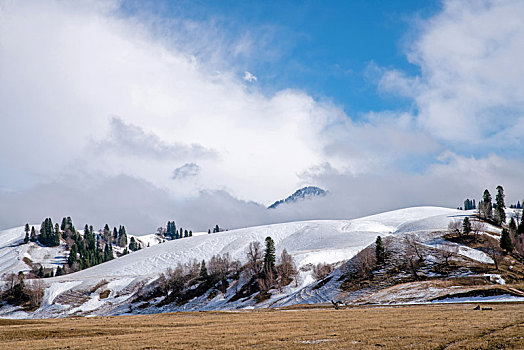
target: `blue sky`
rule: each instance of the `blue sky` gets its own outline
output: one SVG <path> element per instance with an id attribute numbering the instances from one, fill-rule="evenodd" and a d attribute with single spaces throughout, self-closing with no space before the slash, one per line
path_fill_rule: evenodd
<path id="1" fill-rule="evenodd" d="M 133 230 L 147 232 L 172 219 L 196 230 L 216 225 L 234 227 L 303 219 L 349 218 L 402 207 L 420 205 L 459 206 L 465 198 L 479 198 L 484 189 L 504 185 L 509 203 L 524 197 L 524 65 L 524 4 L 521 0 L 357 1 L 152 1 L 89 0 L 77 2 L 28 0 L 24 2 L 0 1 L 0 130 L 5 131 L 0 139 L 0 228 L 41 221 L 43 217 L 71 216 L 96 225 L 125 223 Z M 317 185 L 331 192 L 325 199 L 268 213 L 264 207 L 306 185 Z"/>
<path id="2" fill-rule="evenodd" d="M 410 100 L 378 92 L 373 66 L 399 69 L 410 75 L 420 74 L 420 68 L 408 62 L 405 51 L 408 38 L 417 32 L 417 23 L 433 15 L 442 8 L 439 1 L 374 1 L 162 1 L 142 2 L 124 1 L 121 9 L 124 16 L 142 15 L 146 12 L 168 19 L 179 19 L 196 21 L 204 25 L 211 23 L 219 28 L 221 34 L 233 38 L 249 34 L 256 40 L 260 40 L 261 49 L 269 49 L 270 53 L 261 52 L 261 56 L 237 57 L 239 64 L 258 78 L 258 85 L 268 91 L 292 88 L 300 89 L 317 98 L 327 98 L 342 106 L 352 117 L 358 119 L 361 113 L 380 110 L 413 108 Z M 161 23 L 160 32 L 165 30 L 165 23 Z"/>

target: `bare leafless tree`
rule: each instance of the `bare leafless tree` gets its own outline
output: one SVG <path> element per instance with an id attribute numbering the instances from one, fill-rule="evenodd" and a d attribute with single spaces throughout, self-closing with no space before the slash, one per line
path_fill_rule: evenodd
<path id="1" fill-rule="evenodd" d="M 479 220 L 473 220 L 471 224 L 471 228 L 475 239 L 478 240 L 480 234 L 486 230 L 486 226 L 485 223 Z"/>
<path id="2" fill-rule="evenodd" d="M 478 214 L 479 219 L 490 220 L 492 219 L 493 214 L 493 210 L 490 202 L 479 201 L 478 206 Z"/>
<path id="3" fill-rule="evenodd" d="M 324 263 L 320 263 L 318 264 L 313 266 L 313 274 L 312 274 L 315 279 L 315 280 L 319 280 L 323 279 L 329 275 L 333 270 L 332 266 L 328 264 Z"/>
<path id="4" fill-rule="evenodd" d="M 217 255 L 212 256 L 212 257 L 207 265 L 207 269 L 209 274 L 215 277 L 219 280 L 225 280 L 230 272 L 231 263 L 231 259 L 229 253 L 226 253 L 221 256 Z"/>
<path id="5" fill-rule="evenodd" d="M 459 251 L 459 247 L 457 245 L 449 243 L 444 243 L 437 248 L 439 248 L 437 256 L 439 257 L 441 263 L 442 263 L 447 266 L 449 265 L 449 260 L 457 255 Z"/>
<path id="6" fill-rule="evenodd" d="M 258 285 L 260 290 L 263 291 L 267 291 L 275 287 L 276 285 L 276 277 L 274 271 L 270 270 L 267 266 L 266 268 L 263 272 L 262 276 L 258 278 Z"/>
<path id="7" fill-rule="evenodd" d="M 25 287 L 25 292 L 29 297 L 30 302 L 31 306 L 35 307 L 39 307 L 42 301 L 44 295 L 45 287 L 44 282 L 40 279 L 34 279 L 26 282 Z"/>
<path id="8" fill-rule="evenodd" d="M 524 235 L 522 234 L 518 235 L 518 234 L 512 237 L 514 248 L 514 252 L 524 256 Z"/>
<path id="9" fill-rule="evenodd" d="M 490 238 L 488 241 L 486 248 L 486 252 L 492 259 L 494 261 L 496 270 L 499 270 L 499 266 L 502 261 L 504 257 L 503 251 L 501 249 L 497 240 Z"/>
<path id="10" fill-rule="evenodd" d="M 70 250 L 73 245 L 75 242 L 71 236 L 69 235 L 67 236 L 66 236 L 65 240 L 67 249 Z"/>
<path id="11" fill-rule="evenodd" d="M 424 258 L 418 237 L 414 236 L 407 236 L 403 239 L 406 245 L 406 250 L 404 254 L 405 259 L 407 267 L 411 272 L 415 280 L 420 280 L 418 273 L 418 271 L 424 262 Z"/>
<path id="12" fill-rule="evenodd" d="M 252 276 L 258 276 L 261 271 L 262 265 L 262 250 L 260 242 L 256 241 L 252 241 L 249 245 L 246 252 L 247 256 L 247 260 L 248 260 L 246 265 L 248 269 Z"/>
<path id="13" fill-rule="evenodd" d="M 461 232 L 462 226 L 462 222 L 459 220 L 453 220 L 449 222 L 448 227 L 448 231 L 450 234 L 460 236 L 462 231 Z"/>
<path id="14" fill-rule="evenodd" d="M 279 263 L 276 268 L 278 273 L 278 286 L 281 291 L 282 287 L 288 285 L 298 274 L 296 266 L 291 255 L 284 249 L 281 254 Z"/>
<path id="15" fill-rule="evenodd" d="M 243 266 L 240 260 L 235 260 L 231 262 L 231 266 L 232 278 L 236 280 L 237 279 L 239 278 L 241 273 L 243 269 Z"/>
<path id="16" fill-rule="evenodd" d="M 377 264 L 376 256 L 374 250 L 371 248 L 366 248 L 359 252 L 352 260 L 354 266 L 355 266 L 357 273 L 360 278 L 365 278 L 369 277 L 372 271 L 376 268 Z"/>
<path id="17" fill-rule="evenodd" d="M 164 273 L 161 273 L 161 274 L 157 280 L 156 280 L 158 288 L 158 289 L 162 295 L 166 295 L 169 291 L 169 283 L 168 279 Z M 169 274 L 169 269 L 168 272 Z"/>
<path id="18" fill-rule="evenodd" d="M 19 277 L 17 274 L 13 273 L 8 273 L 10 274 L 6 274 L 3 276 L 3 280 L 6 281 L 6 288 L 9 289 L 13 289 L 15 285 L 19 282 Z"/>
<path id="19" fill-rule="evenodd" d="M 175 269 L 169 269 L 166 273 L 167 285 L 167 289 L 177 294 L 181 292 L 184 288 L 189 276 L 187 273 L 189 271 L 184 271 L 185 269 L 183 265 L 179 264 Z M 186 265 L 186 267 L 188 266 L 190 265 Z"/>
<path id="20" fill-rule="evenodd" d="M 416 259 L 417 257 L 419 263 L 422 263 L 424 260 L 423 250 L 421 248 L 421 243 L 418 237 L 414 235 L 404 237 L 404 241 L 407 247 L 407 255 L 410 256 L 416 256 Z"/>

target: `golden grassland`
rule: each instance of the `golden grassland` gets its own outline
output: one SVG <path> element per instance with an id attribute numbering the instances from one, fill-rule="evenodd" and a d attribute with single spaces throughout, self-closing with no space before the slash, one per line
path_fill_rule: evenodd
<path id="1" fill-rule="evenodd" d="M 195 349 L 238 349 L 247 348 L 270 349 L 372 349 L 381 348 L 448 349 L 482 349 L 503 348 L 524 349 L 524 303 L 497 303 L 483 306 L 493 308 L 488 311 L 474 310 L 475 304 L 453 304 L 375 307 L 357 307 L 338 310 L 327 307 L 312 306 L 296 307 L 279 310 L 261 310 L 230 312 L 198 312 L 131 316 L 51 319 L 41 320 L 0 320 L 0 349 Z"/>

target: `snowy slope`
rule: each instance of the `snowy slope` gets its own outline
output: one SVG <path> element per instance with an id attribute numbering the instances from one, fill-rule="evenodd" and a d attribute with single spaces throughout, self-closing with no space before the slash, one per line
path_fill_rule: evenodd
<path id="1" fill-rule="evenodd" d="M 420 207 L 399 210 L 354 220 L 323 220 L 285 223 L 246 228 L 170 241 L 141 250 L 120 258 L 61 278 L 67 280 L 100 277 L 127 276 L 156 276 L 170 267 L 174 267 L 179 263 L 185 263 L 210 259 L 213 255 L 229 253 L 233 259 L 244 260 L 247 247 L 251 241 L 258 241 L 262 243 L 267 236 L 271 236 L 275 243 L 277 255 L 285 248 L 294 258 L 298 267 L 311 263 L 325 262 L 332 263 L 349 259 L 376 239 L 377 235 L 385 235 L 419 229 L 429 230 L 446 228 L 451 217 L 464 213 L 453 209 L 430 207 Z M 405 226 L 412 221 L 412 226 Z"/>
<path id="2" fill-rule="evenodd" d="M 17 273 L 20 271 L 26 272 L 32 269 L 26 262 L 40 263 L 46 268 L 53 267 L 55 270 L 59 265 L 63 265 L 68 255 L 64 246 L 54 247 L 44 247 L 35 242 L 31 242 L 27 244 L 22 244 L 25 236 L 24 226 L 18 227 L 0 231 L 0 275 L 11 273 Z M 33 225 L 38 233 L 40 229 L 40 225 Z"/>
<path id="3" fill-rule="evenodd" d="M 159 274 L 176 265 L 193 261 L 209 260 L 213 255 L 229 253 L 233 259 L 238 259 L 245 263 L 246 249 L 250 242 L 255 241 L 263 242 L 268 235 L 275 241 L 277 256 L 284 248 L 293 256 L 298 267 L 321 262 L 332 263 L 346 261 L 375 240 L 377 236 L 409 234 L 415 232 L 445 231 L 450 220 L 463 217 L 465 212 L 452 209 L 436 207 L 417 207 L 398 210 L 353 220 L 320 220 L 277 224 L 246 228 L 211 234 L 196 234 L 190 237 L 158 244 L 91 268 L 68 275 L 45 279 L 47 286 L 43 306 L 33 314 L 21 314 L 20 317 L 59 317 L 77 313 L 83 315 L 96 315 L 126 313 L 131 296 L 139 288 L 155 279 Z M 288 286 L 281 294 L 276 294 L 269 300 L 259 305 L 237 303 L 228 304 L 217 299 L 209 303 L 205 297 L 190 302 L 184 308 L 197 310 L 248 307 L 280 306 L 298 303 L 327 301 L 338 293 L 336 286 L 328 285 L 321 290 L 311 290 L 311 272 L 302 271 L 298 279 L 298 286 Z M 111 290 L 108 298 L 100 299 L 99 294 L 102 289 Z M 3 231 L 0 236 L 13 240 L 9 234 Z M 147 237 L 144 241 L 154 240 L 154 237 Z M 15 316 L 12 312 L 3 315 Z"/>

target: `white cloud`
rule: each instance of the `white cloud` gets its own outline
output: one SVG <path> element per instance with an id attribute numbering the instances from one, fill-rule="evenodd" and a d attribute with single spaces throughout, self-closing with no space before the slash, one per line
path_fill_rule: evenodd
<path id="1" fill-rule="evenodd" d="M 251 73 L 245 70 L 243 79 L 246 81 L 251 82 L 256 82 L 258 80 L 256 76 Z"/>
<path id="2" fill-rule="evenodd" d="M 499 156 L 467 157 L 447 152 L 435 136 L 452 148 L 463 142 L 473 144 L 486 137 L 486 145 L 497 145 L 496 137 L 520 146 L 524 129 L 522 114 L 522 66 L 513 63 L 520 61 L 522 39 L 521 22 L 516 20 L 521 10 L 521 3 L 503 2 L 491 3 L 447 2 L 443 12 L 426 22 L 408 57 L 423 71 L 419 77 L 408 77 L 400 71 L 386 71 L 379 86 L 414 99 L 417 111 L 400 112 L 392 111 L 370 112 L 355 123 L 336 104 L 315 99 L 300 91 L 286 89 L 267 96 L 243 81 L 257 78 L 246 71 L 243 80 L 234 59 L 229 67 L 223 63 L 234 57 L 252 57 L 249 34 L 234 45 L 230 58 L 222 47 L 207 47 L 204 56 L 195 54 L 215 37 L 191 22 L 191 28 L 203 39 L 193 51 L 176 26 L 167 37 L 156 37 L 146 21 L 118 16 L 118 2 L 87 2 L 81 4 L 30 1 L 1 3 L 0 20 L 0 130 L 7 130 L 0 139 L 0 158 L 3 178 L 14 191 L 0 191 L 0 221 L 3 227 L 49 216 L 73 215 L 77 220 L 102 225 L 104 221 L 128 224 L 136 231 L 146 232 L 172 218 L 189 227 L 202 230 L 213 224 L 235 227 L 289 220 L 321 218 L 347 218 L 402 206 L 425 204 L 459 206 L 464 196 L 474 196 L 486 188 L 502 184 L 513 197 L 522 192 L 522 164 Z M 272 203 L 308 183 L 331 190 L 331 196 L 270 213 L 255 202 Z M 413 174 L 402 169 L 421 158 L 431 165 Z M 20 192 L 21 179 L 35 187 Z M 432 159 L 436 154 L 444 154 L 439 160 Z M 185 45 L 172 45 L 181 39 Z"/>
<path id="3" fill-rule="evenodd" d="M 415 40 L 409 47 L 408 58 L 410 62 L 420 67 L 421 76 L 407 77 L 401 72 L 392 70 L 385 73 L 380 84 L 382 88 L 414 98 L 418 111 L 418 123 L 430 132 L 446 142 L 470 149 L 522 145 L 524 132 L 521 126 L 524 119 L 524 65 L 520 64 L 524 55 L 524 2 L 516 0 L 492 1 L 469 1 L 449 0 L 444 2 L 442 12 L 427 21 L 420 23 L 418 27 L 419 33 Z"/>
<path id="4" fill-rule="evenodd" d="M 98 6 L 76 6 L 51 1 L 47 2 L 6 3 L 0 12 L 3 34 L 0 38 L 0 103 L 2 110 L 0 128 L 11 131 L 0 140 L 0 155 L 20 170 L 42 180 L 53 181 L 72 172 L 88 172 L 108 176 L 129 174 L 147 181 L 181 198 L 196 195 L 202 190 L 226 190 L 240 198 L 268 203 L 302 185 L 299 174 L 311 167 L 326 162 L 337 168 L 349 171 L 361 170 L 366 163 L 394 162 L 394 152 L 385 157 L 379 153 L 392 145 L 378 142 L 362 157 L 368 138 L 379 141 L 376 125 L 353 125 L 338 106 L 315 100 L 301 91 L 283 89 L 268 97 L 254 89 L 247 89 L 235 73 L 235 66 L 217 73 L 209 62 L 168 44 L 181 33 L 174 31 L 169 39 L 154 36 L 147 26 L 136 19 L 114 15 L 116 3 L 92 3 Z M 184 186 L 172 181 L 172 170 L 187 163 L 198 163 L 200 175 Z M 385 126 L 389 139 L 410 138 L 408 133 L 390 123 Z M 351 152 L 331 152 L 335 148 L 342 149 L 351 138 Z M 247 71 L 250 81 L 257 78 Z"/>

